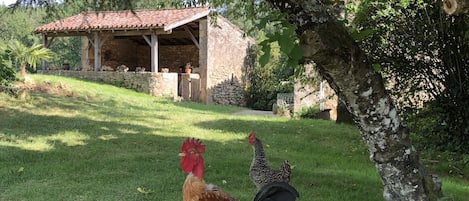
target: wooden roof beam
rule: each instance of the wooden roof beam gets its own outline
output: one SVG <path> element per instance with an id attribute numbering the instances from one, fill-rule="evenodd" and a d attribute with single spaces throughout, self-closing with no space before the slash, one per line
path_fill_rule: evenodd
<path id="1" fill-rule="evenodd" d="M 191 28 L 186 25 L 186 26 L 183 27 L 187 34 L 188 33 L 190 37 L 190 38 L 197 47 L 199 50 L 200 48 L 199 43 L 195 36 L 194 36 Z"/>

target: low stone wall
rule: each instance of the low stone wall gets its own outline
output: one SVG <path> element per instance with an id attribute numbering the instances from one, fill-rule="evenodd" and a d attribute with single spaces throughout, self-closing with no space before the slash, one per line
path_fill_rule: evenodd
<path id="1" fill-rule="evenodd" d="M 162 73 L 140 72 L 119 72 L 105 71 L 101 72 L 89 71 L 79 71 L 57 70 L 48 70 L 46 71 L 38 71 L 39 74 L 46 74 L 77 78 L 98 81 L 117 86 L 137 90 L 135 91 L 146 93 L 156 97 L 169 96 L 173 97 L 178 95 L 178 73 Z"/>

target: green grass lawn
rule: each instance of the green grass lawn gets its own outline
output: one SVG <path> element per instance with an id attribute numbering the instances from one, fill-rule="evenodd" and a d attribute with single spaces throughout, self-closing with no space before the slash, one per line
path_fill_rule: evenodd
<path id="1" fill-rule="evenodd" d="M 297 120 L 279 117 L 231 115 L 244 108 L 228 106 L 217 106 L 183 102 L 179 103 L 107 85 L 54 76 L 32 75 L 33 79 L 41 86 L 24 98 L 16 99 L 0 94 L 0 201 L 54 201 L 95 200 L 100 201 L 133 200 L 182 201 L 181 188 L 186 175 L 180 170 L 178 153 L 182 142 L 188 137 L 201 138 L 206 145 L 205 161 L 206 165 L 205 181 L 216 184 L 241 201 L 251 201 L 256 193 L 255 185 L 249 180 L 248 173 L 253 151 L 245 138 L 251 132 L 257 132 L 259 138 L 263 141 L 268 159 L 272 166 L 277 167 L 287 158 L 293 166 L 291 183 L 300 193 L 300 201 L 382 201 L 382 185 L 374 167 L 370 161 L 357 129 L 347 125 L 337 125 L 333 122 L 320 120 Z M 443 175 L 443 189 L 449 200 L 469 200 L 468 176 L 447 174 L 449 162 L 441 161 L 437 164 L 432 163 L 427 167 Z M 468 173 L 467 167 L 461 171 Z"/>

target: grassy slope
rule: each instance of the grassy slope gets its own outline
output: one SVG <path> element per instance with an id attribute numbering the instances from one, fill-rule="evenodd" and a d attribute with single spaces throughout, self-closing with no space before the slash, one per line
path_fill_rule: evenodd
<path id="1" fill-rule="evenodd" d="M 207 146 L 205 157 L 206 166 L 205 181 L 219 185 L 241 201 L 253 200 L 255 188 L 247 176 L 253 152 L 244 137 L 254 130 L 263 141 L 269 161 L 276 167 L 286 158 L 294 166 L 291 184 L 299 190 L 302 200 L 328 201 L 341 200 L 353 201 L 382 200 L 382 187 L 376 172 L 367 155 L 357 130 L 351 126 L 337 125 L 331 122 L 316 120 L 290 120 L 286 118 L 253 116 L 239 116 L 230 114 L 242 108 L 223 106 L 210 106 L 192 103 L 176 103 L 127 90 L 111 86 L 52 76 L 34 75 L 35 81 L 47 80 L 51 82 L 50 87 L 39 88 L 43 90 L 49 89 L 49 93 L 31 93 L 29 98 L 21 100 L 0 95 L 0 200 L 103 200 L 181 200 L 181 187 L 185 177 L 179 168 L 179 146 L 186 137 L 200 137 Z M 469 197 L 468 182 L 457 178 L 445 177 L 444 190 L 452 200 L 463 200 Z"/>

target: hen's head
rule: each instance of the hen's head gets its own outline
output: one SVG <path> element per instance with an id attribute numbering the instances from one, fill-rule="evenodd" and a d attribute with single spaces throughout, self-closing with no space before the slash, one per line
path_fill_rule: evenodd
<path id="1" fill-rule="evenodd" d="M 254 145 L 254 144 L 256 141 L 256 133 L 255 132 L 251 132 L 247 138 L 249 143 L 252 145 Z"/>
<path id="2" fill-rule="evenodd" d="M 181 155 L 180 166 L 184 173 L 192 173 L 196 176 L 202 179 L 203 173 L 203 164 L 204 166 L 202 154 L 203 153 L 205 152 L 205 145 L 203 144 L 202 143 L 200 139 L 188 138 L 183 143 L 181 147 L 181 151 L 179 154 L 180 157 Z"/>

